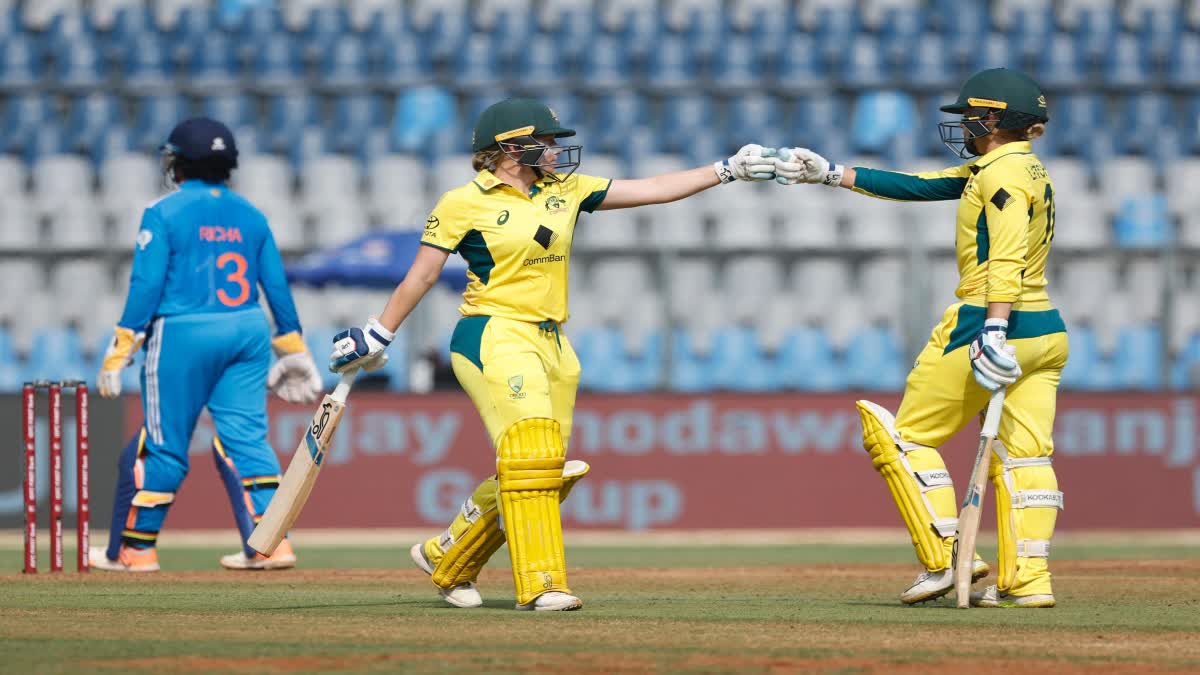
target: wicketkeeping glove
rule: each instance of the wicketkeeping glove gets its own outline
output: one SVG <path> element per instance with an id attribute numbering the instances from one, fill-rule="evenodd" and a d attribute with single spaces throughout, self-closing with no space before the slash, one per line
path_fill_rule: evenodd
<path id="1" fill-rule="evenodd" d="M 330 358 L 329 368 L 333 372 L 341 373 L 352 368 L 361 368 L 368 373 L 382 368 L 386 363 L 388 358 L 385 351 L 395 337 L 395 333 L 387 330 L 372 316 L 362 329 L 354 328 L 339 332 L 333 339 L 334 345 Z"/>
<path id="2" fill-rule="evenodd" d="M 314 403 L 322 393 L 323 385 L 319 371 L 299 332 L 291 332 L 272 339 L 272 345 L 278 358 L 269 370 L 267 384 L 269 389 L 284 400 L 293 403 Z"/>
<path id="3" fill-rule="evenodd" d="M 714 163 L 713 168 L 721 183 L 726 184 L 736 180 L 751 181 L 764 181 L 774 179 L 776 175 L 775 171 L 776 163 L 774 157 L 777 151 L 773 148 L 767 148 L 754 144 L 744 145 L 733 157 Z"/>
<path id="4" fill-rule="evenodd" d="M 799 183 L 822 184 L 835 187 L 840 186 L 845 167 L 830 162 L 820 155 L 806 148 L 780 148 L 777 154 L 775 181 L 785 186 Z"/>
<path id="5" fill-rule="evenodd" d="M 1015 347 L 1006 343 L 1006 335 L 1008 324 L 1007 319 L 991 318 L 985 321 L 984 327 L 971 344 L 969 354 L 971 365 L 976 382 L 982 387 L 993 392 L 1016 382 L 1023 375 L 1015 356 Z"/>
<path id="6" fill-rule="evenodd" d="M 115 326 L 113 339 L 106 351 L 97 380 L 98 390 L 103 398 L 115 398 L 121 394 L 121 371 L 133 361 L 134 353 L 140 348 L 146 337 L 144 332 L 131 330 L 120 326 Z"/>

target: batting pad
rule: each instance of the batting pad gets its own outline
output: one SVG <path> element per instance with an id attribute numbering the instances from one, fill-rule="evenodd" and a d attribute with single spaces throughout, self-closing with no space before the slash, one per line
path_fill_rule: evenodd
<path id="1" fill-rule="evenodd" d="M 930 571 L 946 570 L 951 566 L 954 537 L 957 527 L 957 506 L 953 485 L 942 458 L 936 449 L 903 441 L 895 429 L 895 418 L 888 410 L 870 401 L 861 400 L 856 403 L 863 430 L 863 444 L 875 468 L 884 478 L 910 534 L 919 561 Z"/>
<path id="2" fill-rule="evenodd" d="M 994 486 L 997 510 L 999 575 L 997 590 L 1019 596 L 1052 593 L 1048 559 L 1058 511 L 1063 508 L 1063 495 L 1058 489 L 1057 479 L 1049 457 L 1013 458 L 998 439 L 993 445 L 994 451 L 989 468 L 989 475 Z"/>
<path id="3" fill-rule="evenodd" d="M 434 584 L 445 589 L 476 580 L 481 569 L 505 541 L 505 534 L 499 523 L 499 513 L 497 507 L 497 476 L 491 476 L 480 484 L 472 495 L 466 500 L 449 528 L 439 536 L 427 540 L 423 545 L 425 554 L 435 569 L 431 576 Z M 590 466 L 579 459 L 565 462 L 562 477 L 563 481 L 558 502 L 565 500 L 573 486 L 589 472 Z"/>
<path id="4" fill-rule="evenodd" d="M 499 507 L 508 541 L 518 604 L 530 603 L 539 595 L 549 591 L 570 592 L 566 583 L 565 558 L 559 507 L 559 495 L 562 489 L 565 454 L 559 422 L 546 418 L 529 418 L 517 422 L 508 429 L 498 444 L 497 453 Z"/>

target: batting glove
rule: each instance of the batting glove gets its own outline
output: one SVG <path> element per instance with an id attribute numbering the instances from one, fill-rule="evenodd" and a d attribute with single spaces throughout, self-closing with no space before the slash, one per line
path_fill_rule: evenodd
<path id="1" fill-rule="evenodd" d="M 134 354 L 141 346 L 146 337 L 144 332 L 131 330 L 120 326 L 115 326 L 113 339 L 106 351 L 97 380 L 97 386 L 101 396 L 110 399 L 119 396 L 121 392 L 121 372 L 124 368 L 132 363 Z"/>
<path id="2" fill-rule="evenodd" d="M 776 150 L 772 148 L 767 148 L 754 144 L 744 145 L 733 157 L 714 163 L 713 168 L 722 185 L 738 180 L 747 181 L 766 181 L 776 178 L 775 169 L 776 165 L 775 158 Z"/>
<path id="3" fill-rule="evenodd" d="M 845 170 L 844 166 L 832 163 L 820 155 L 806 148 L 783 148 L 778 151 L 776 166 L 776 182 L 785 185 L 793 185 L 798 183 L 821 184 L 836 187 L 840 185 Z"/>
<path id="4" fill-rule="evenodd" d="M 367 372 L 371 372 L 381 369 L 386 363 L 388 358 L 385 351 L 395 337 L 395 333 L 386 329 L 372 316 L 362 329 L 353 328 L 340 332 L 333 337 L 334 345 L 330 358 L 329 368 L 332 372 L 341 373 L 353 368 L 360 368 Z"/>
<path id="5" fill-rule="evenodd" d="M 970 345 L 969 357 L 975 380 L 982 387 L 993 392 L 1016 382 L 1023 373 L 1015 357 L 1015 347 L 1006 343 L 1007 319 L 990 318 L 985 321 L 983 329 Z"/>

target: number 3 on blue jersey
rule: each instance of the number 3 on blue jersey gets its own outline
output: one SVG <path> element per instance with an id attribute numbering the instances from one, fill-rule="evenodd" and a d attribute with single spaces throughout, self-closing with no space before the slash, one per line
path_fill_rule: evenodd
<path id="1" fill-rule="evenodd" d="M 224 280 L 229 284 L 236 285 L 237 291 L 232 295 L 223 288 L 218 288 L 216 294 L 219 301 L 224 305 L 230 307 L 236 307 L 245 303 L 250 296 L 251 288 L 249 281 L 245 277 L 248 267 L 246 259 L 242 254 L 234 252 L 225 252 L 216 259 L 216 268 L 227 275 Z"/>

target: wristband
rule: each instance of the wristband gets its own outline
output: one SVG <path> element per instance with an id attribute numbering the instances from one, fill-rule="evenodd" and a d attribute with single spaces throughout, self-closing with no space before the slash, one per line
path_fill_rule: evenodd
<path id="1" fill-rule="evenodd" d="M 366 330 L 370 333 L 371 337 L 385 346 L 388 346 L 395 337 L 395 333 L 386 329 L 376 318 L 372 317 L 367 321 Z"/>
<path id="2" fill-rule="evenodd" d="M 731 167 L 728 159 L 720 161 L 714 162 L 713 169 L 721 184 L 727 184 L 736 181 L 737 179 Z"/>
<path id="3" fill-rule="evenodd" d="M 829 167 L 826 171 L 822 181 L 824 185 L 832 187 L 839 187 L 841 183 L 845 169 L 845 165 L 835 164 L 830 161 Z"/>

